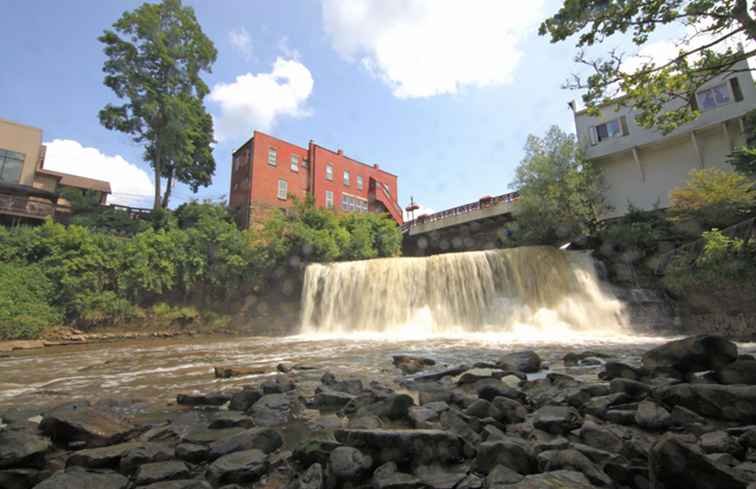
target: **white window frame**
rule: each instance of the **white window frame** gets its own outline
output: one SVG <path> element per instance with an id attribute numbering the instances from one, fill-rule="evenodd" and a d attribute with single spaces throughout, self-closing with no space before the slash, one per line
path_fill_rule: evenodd
<path id="1" fill-rule="evenodd" d="M 327 190 L 325 192 L 325 207 L 328 209 L 333 209 L 334 207 L 334 196 L 333 191 Z"/>
<path id="2" fill-rule="evenodd" d="M 626 136 L 629 134 L 626 117 L 623 115 L 595 125 L 590 128 L 590 139 L 592 145 L 596 145 L 605 141 Z M 619 131 L 602 139 L 599 137 L 598 128 L 602 126 L 607 126 L 607 135 L 609 125 L 616 122 Z"/>
<path id="3" fill-rule="evenodd" d="M 276 148 L 271 146 L 268 151 L 268 165 L 273 166 L 277 166 L 277 150 Z"/>
<path id="4" fill-rule="evenodd" d="M 361 175 L 359 175 L 355 178 L 357 178 L 357 190 L 361 191 L 364 189 L 364 185 L 363 178 Z"/>
<path id="5" fill-rule="evenodd" d="M 729 81 L 723 81 L 722 83 L 700 90 L 696 94 L 696 101 L 701 111 L 705 111 L 714 110 L 720 107 L 732 104 L 735 98 L 731 88 Z M 727 97 L 727 101 L 721 102 L 717 101 L 716 98 L 712 98 L 713 104 L 707 107 L 704 106 L 702 99 L 702 95 L 707 92 L 714 93 L 715 89 L 721 89 L 723 90 Z"/>
<path id="6" fill-rule="evenodd" d="M 333 181 L 333 175 L 334 169 L 332 164 L 328 163 L 326 166 L 325 176 L 327 180 L 332 181 Z"/>
<path id="7" fill-rule="evenodd" d="M 284 179 L 279 179 L 278 182 L 277 194 L 277 198 L 281 200 L 286 200 L 288 196 L 288 182 Z"/>
<path id="8" fill-rule="evenodd" d="M 290 166 L 290 170 L 296 172 L 300 171 L 299 170 L 299 156 L 294 154 L 291 157 Z"/>
<path id="9" fill-rule="evenodd" d="M 343 175 L 343 182 L 344 186 L 350 186 L 351 178 L 350 172 L 348 170 L 344 170 Z"/>

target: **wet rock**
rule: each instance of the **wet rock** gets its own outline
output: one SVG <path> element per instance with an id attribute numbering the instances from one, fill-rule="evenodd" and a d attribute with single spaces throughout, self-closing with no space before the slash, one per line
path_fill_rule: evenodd
<path id="1" fill-rule="evenodd" d="M 367 416 L 361 416 L 350 419 L 347 427 L 350 429 L 379 429 L 383 427 L 383 423 L 378 416 L 374 416 L 369 415 Z M 410 411 L 409 415 L 412 420 L 412 412 Z M 417 425 L 416 428 L 420 428 Z"/>
<path id="2" fill-rule="evenodd" d="M 409 413 L 409 408 L 414 405 L 414 400 L 409 396 L 405 394 L 392 394 L 384 399 L 360 408 L 357 412 L 357 416 L 369 416 L 371 415 L 386 418 L 391 420 L 408 419 Z"/>
<path id="3" fill-rule="evenodd" d="M 470 369 L 469 367 L 464 365 L 460 365 L 462 366 L 453 367 L 434 372 L 425 373 L 414 377 L 414 380 L 420 382 L 437 381 L 442 379 L 445 377 L 452 377 L 457 376 Z"/>
<path id="4" fill-rule="evenodd" d="M 567 404 L 576 408 L 580 408 L 585 404 L 591 401 L 592 398 L 605 396 L 610 394 L 610 389 L 608 384 L 603 383 L 601 384 L 590 384 L 568 389 L 571 391 L 565 397 Z"/>
<path id="5" fill-rule="evenodd" d="M 421 406 L 414 406 L 410 407 L 408 416 L 412 423 L 413 427 L 420 429 L 433 429 L 440 420 L 440 415 L 449 409 L 448 403 L 442 402 L 432 402 Z M 370 428 L 376 428 L 381 426 L 371 426 Z M 357 428 L 350 424 L 350 428 Z"/>
<path id="6" fill-rule="evenodd" d="M 236 411 L 246 411 L 256 402 L 262 397 L 262 393 L 259 390 L 250 388 L 244 388 L 244 389 L 233 394 L 230 400 L 229 409 Z"/>
<path id="7" fill-rule="evenodd" d="M 216 393 L 202 394 L 191 393 L 189 394 L 178 394 L 176 400 L 177 404 L 189 406 L 220 406 L 225 404 L 231 400 L 231 393 L 221 392 L 214 392 Z"/>
<path id="8" fill-rule="evenodd" d="M 599 378 L 603 380 L 610 381 L 617 378 L 621 378 L 633 380 L 638 380 L 642 378 L 640 370 L 626 364 L 619 362 L 610 361 L 604 364 L 604 370 L 599 373 Z"/>
<path id="9" fill-rule="evenodd" d="M 330 473 L 338 479 L 344 481 L 356 481 L 363 480 L 369 473 L 374 460 L 368 455 L 364 454 L 359 450 L 353 447 L 345 446 L 335 448 L 330 454 L 329 461 Z"/>
<path id="10" fill-rule="evenodd" d="M 504 370 L 511 370 L 526 373 L 534 373 L 540 371 L 542 361 L 538 354 L 532 351 L 524 351 L 520 352 L 515 352 L 507 354 L 500 358 L 497 362 L 497 367 Z"/>
<path id="11" fill-rule="evenodd" d="M 690 427 L 696 425 L 706 425 L 706 419 L 689 409 L 678 405 L 673 407 L 670 413 L 672 417 L 672 423 L 677 426 Z"/>
<path id="12" fill-rule="evenodd" d="M 452 489 L 466 477 L 469 471 L 469 466 L 464 464 L 445 466 L 436 464 L 430 465 L 422 465 L 415 468 L 414 475 L 425 485 L 437 489 Z"/>
<path id="13" fill-rule="evenodd" d="M 348 394 L 355 396 L 360 394 L 365 390 L 362 381 L 359 379 L 350 379 L 338 380 L 331 374 L 328 371 L 321 379 L 322 384 L 331 390 Z"/>
<path id="14" fill-rule="evenodd" d="M 574 470 L 583 473 L 591 483 L 601 486 L 612 486 L 612 482 L 610 478 L 596 467 L 590 459 L 575 449 L 566 449 L 564 450 L 552 450 L 539 453 L 537 457 L 540 470 L 548 472 L 561 469 Z"/>
<path id="15" fill-rule="evenodd" d="M 465 409 L 464 414 L 468 416 L 479 418 L 485 418 L 489 416 L 491 408 L 491 403 L 483 399 L 477 399 Z"/>
<path id="16" fill-rule="evenodd" d="M 623 378 L 615 378 L 610 383 L 610 390 L 614 393 L 623 393 L 629 398 L 638 400 L 643 398 L 650 394 L 652 387 L 647 384 L 634 380 Z"/>
<path id="17" fill-rule="evenodd" d="M 650 430 L 664 430 L 672 424 L 672 417 L 667 409 L 651 401 L 646 400 L 639 403 L 635 416 L 636 423 L 642 428 Z"/>
<path id="18" fill-rule="evenodd" d="M 608 409 L 603 414 L 601 418 L 611 423 L 628 426 L 635 424 L 635 419 L 636 409 L 630 410 Z"/>
<path id="19" fill-rule="evenodd" d="M 591 484 L 585 476 L 580 472 L 568 470 L 559 470 L 555 471 L 526 476 L 523 480 L 517 483 L 507 486 L 507 489 L 594 489 L 598 486 Z"/>
<path id="20" fill-rule="evenodd" d="M 187 443 L 181 443 L 175 446 L 175 454 L 177 458 L 193 464 L 197 464 L 208 459 L 209 453 L 209 448 L 206 446 Z"/>
<path id="21" fill-rule="evenodd" d="M 334 414 L 327 415 L 319 416 L 318 417 L 307 422 L 307 426 L 310 431 L 332 431 L 338 429 L 343 428 L 346 422 L 345 419 Z"/>
<path id="22" fill-rule="evenodd" d="M 681 406 L 691 410 L 700 415 L 711 418 L 749 423 L 756 422 L 756 386 L 728 385 L 702 384 L 677 384 L 654 389 L 653 397 L 666 405 L 673 406 Z"/>
<path id="23" fill-rule="evenodd" d="M 216 378 L 225 379 L 233 377 L 266 374 L 272 370 L 268 367 L 239 367 L 217 366 L 214 369 L 214 374 Z"/>
<path id="24" fill-rule="evenodd" d="M 267 472 L 268 464 L 265 455 L 262 451 L 255 449 L 242 451 L 228 454 L 214 461 L 209 467 L 207 471 L 207 477 L 213 484 L 218 485 L 234 483 L 243 483 L 254 482 Z"/>
<path id="25" fill-rule="evenodd" d="M 372 487 L 375 489 L 420 489 L 426 486 L 421 481 L 413 475 L 399 472 L 395 462 L 387 462 L 376 469 L 373 474 L 372 481 Z"/>
<path id="26" fill-rule="evenodd" d="M 650 463 L 653 478 L 667 487 L 683 487 L 687 489 L 720 489 L 724 488 L 741 489 L 746 489 L 748 483 L 733 471 L 724 465 L 715 463 L 703 454 L 686 445 L 671 435 L 666 435 L 653 446 Z"/>
<path id="27" fill-rule="evenodd" d="M 336 440 L 347 446 L 352 446 L 372 456 L 376 463 L 383 463 L 393 461 L 400 463 L 413 462 L 417 464 L 448 463 L 461 459 L 463 454 L 462 440 L 455 434 L 447 431 L 437 430 L 338 430 L 335 434 Z"/>
<path id="28" fill-rule="evenodd" d="M 739 464 L 733 468 L 734 472 L 743 478 L 748 481 L 756 481 L 756 463 L 748 461 Z"/>
<path id="29" fill-rule="evenodd" d="M 727 453 L 739 458 L 742 458 L 745 454 L 745 448 L 738 440 L 738 439 L 724 431 L 715 431 L 703 434 L 700 438 L 700 445 L 704 452 L 709 454 L 716 453 Z"/>
<path id="30" fill-rule="evenodd" d="M 164 461 L 160 462 L 148 463 L 140 466 L 135 475 L 135 481 L 137 485 L 144 485 L 167 480 L 186 479 L 189 475 L 189 469 L 185 463 L 180 461 Z"/>
<path id="31" fill-rule="evenodd" d="M 721 369 L 736 360 L 738 355 L 737 346 L 732 342 L 721 336 L 707 335 L 697 335 L 663 344 L 645 353 L 642 358 L 643 368 L 651 372 L 666 368 L 671 368 L 683 373 Z"/>
<path id="32" fill-rule="evenodd" d="M 549 373 L 545 378 L 525 383 L 523 388 L 531 404 L 537 407 L 549 404 L 557 404 L 564 403 L 569 396 L 575 392 L 575 390 L 584 386 L 582 382 L 570 376 L 554 373 Z"/>
<path id="33" fill-rule="evenodd" d="M 342 445 L 334 441 L 324 440 L 314 440 L 312 439 L 301 442 L 294 451 L 291 458 L 302 466 L 308 466 L 317 463 L 324 467 L 328 464 L 332 450 Z"/>
<path id="34" fill-rule="evenodd" d="M 129 451 L 144 446 L 139 442 L 129 442 L 103 447 L 80 450 L 72 453 L 66 461 L 66 466 L 79 466 L 89 468 L 115 468 L 119 467 L 120 461 Z"/>
<path id="35" fill-rule="evenodd" d="M 506 384 L 499 379 L 483 379 L 474 383 L 473 387 L 479 398 L 491 401 L 497 397 L 503 397 L 515 400 L 521 402 L 525 400 L 525 394 L 519 389 Z"/>
<path id="36" fill-rule="evenodd" d="M 248 428 L 254 426 L 254 422 L 252 418 L 235 412 L 224 411 L 213 414 L 208 426 L 211 429 L 221 429 L 237 427 Z"/>
<path id="37" fill-rule="evenodd" d="M 729 385 L 736 384 L 756 385 L 756 360 L 739 359 L 740 358 L 716 372 L 715 377 L 718 382 Z"/>
<path id="38" fill-rule="evenodd" d="M 229 437 L 217 440 L 213 442 L 209 445 L 209 458 L 214 459 L 233 452 L 255 449 L 259 450 L 266 454 L 273 452 L 282 446 L 283 442 L 280 434 L 272 429 L 266 428 L 252 428 Z"/>
<path id="39" fill-rule="evenodd" d="M 620 453 L 624 445 L 622 438 L 605 427 L 597 424 L 592 421 L 586 420 L 579 430 L 578 435 L 585 444 L 592 447 L 605 450 L 616 453 Z"/>
<path id="40" fill-rule="evenodd" d="M 253 404 L 249 411 L 253 418 L 256 425 L 265 427 L 282 426 L 286 424 L 290 421 L 292 414 L 292 408 L 290 398 L 285 394 L 278 393 L 276 394 L 266 394 Z"/>
<path id="41" fill-rule="evenodd" d="M 499 379 L 506 375 L 507 371 L 498 369 L 478 368 L 474 368 L 468 370 L 453 378 L 453 381 L 458 385 L 464 385 L 473 384 L 481 380 L 490 379 Z"/>
<path id="42" fill-rule="evenodd" d="M 553 406 L 549 405 L 541 408 L 534 413 L 532 422 L 535 427 L 552 434 L 565 434 L 580 427 L 584 421 L 580 415 L 574 408 L 565 406 Z"/>
<path id="43" fill-rule="evenodd" d="M 527 414 L 527 409 L 517 401 L 506 397 L 495 397 L 490 404 L 489 412 L 491 417 L 502 423 L 509 424 L 523 422 Z"/>
<path id="44" fill-rule="evenodd" d="M 520 439 L 508 437 L 506 439 L 493 441 L 487 441 L 479 444 L 476 458 L 473 467 L 475 471 L 486 474 L 492 470 L 498 465 L 503 465 L 521 474 L 530 474 L 534 472 L 536 467 L 536 461 L 530 448 L 526 442 Z"/>
<path id="45" fill-rule="evenodd" d="M 484 486 L 485 480 L 473 473 L 469 473 L 456 487 L 456 489 L 480 489 Z"/>
<path id="46" fill-rule="evenodd" d="M 602 466 L 609 462 L 629 464 L 628 460 L 623 456 L 615 452 L 610 452 L 605 450 L 580 443 L 572 443 L 570 448 L 572 448 L 578 451 L 598 466 Z"/>
<path id="47" fill-rule="evenodd" d="M 264 382 L 260 384 L 260 388 L 263 394 L 263 395 L 274 394 L 283 394 L 295 390 L 296 384 L 288 377 L 279 375 L 273 379 Z"/>
<path id="48" fill-rule="evenodd" d="M 0 487 L 10 489 L 31 489 L 48 476 L 50 472 L 27 468 L 16 468 L 14 469 L 10 469 L 0 470 Z"/>
<path id="49" fill-rule="evenodd" d="M 309 468 L 296 478 L 292 482 L 286 489 L 322 489 L 324 479 L 322 466 L 318 463 L 313 463 Z"/>
<path id="50" fill-rule="evenodd" d="M 480 421 L 476 418 L 467 416 L 455 409 L 449 409 L 441 414 L 440 421 L 442 428 L 459 435 L 466 444 L 475 445 L 480 442 L 480 435 L 477 433 L 480 426 Z"/>
<path id="51" fill-rule="evenodd" d="M 707 453 L 706 456 L 711 460 L 716 463 L 723 464 L 732 467 L 739 465 L 741 462 L 732 455 L 728 453 Z"/>
<path id="52" fill-rule="evenodd" d="M 49 478 L 36 485 L 34 489 L 125 489 L 129 482 L 127 478 L 119 474 L 112 472 L 100 472 L 96 473 L 77 470 L 69 470 L 65 471 L 59 471 L 55 473 Z"/>
<path id="53" fill-rule="evenodd" d="M 119 443 L 135 432 L 136 427 L 129 422 L 106 412 L 100 411 L 81 404 L 70 404 L 54 410 L 44 416 L 39 426 L 40 431 L 57 443 L 68 444 L 79 442 L 86 447 L 97 447 Z"/>
<path id="54" fill-rule="evenodd" d="M 316 394 L 313 400 L 312 407 L 320 409 L 339 409 L 345 406 L 351 401 L 355 399 L 355 396 L 347 393 L 334 390 L 327 388 L 319 388 L 316 392 Z"/>
<path id="55" fill-rule="evenodd" d="M 503 465 L 498 465 L 491 470 L 486 478 L 486 487 L 489 489 L 503 489 L 511 486 L 509 485 L 522 481 L 526 477 Z"/>
<path id="56" fill-rule="evenodd" d="M 30 466 L 37 466 L 43 454 L 49 450 L 50 446 L 49 440 L 33 433 L 25 431 L 5 430 L 0 431 L 0 468 Z"/>
<path id="57" fill-rule="evenodd" d="M 232 437 L 247 430 L 243 428 L 209 429 L 203 428 L 195 428 L 185 434 L 181 440 L 183 443 L 187 443 L 199 445 L 208 445 L 216 441 Z"/>
<path id="58" fill-rule="evenodd" d="M 580 365 L 583 361 L 591 359 L 598 359 L 603 361 L 599 362 L 602 363 L 605 358 L 611 358 L 611 356 L 599 352 L 591 351 L 577 352 L 570 352 L 566 354 L 563 358 L 563 362 L 566 367 L 572 367 Z"/>
<path id="59" fill-rule="evenodd" d="M 192 480 L 182 480 L 164 481 L 158 482 L 144 486 L 140 486 L 140 489 L 212 489 L 212 486 L 207 482 L 203 480 L 194 479 Z"/>
<path id="60" fill-rule="evenodd" d="M 414 374 L 424 370 L 427 366 L 432 366 L 436 364 L 435 360 L 428 358 L 404 355 L 396 355 L 392 357 L 393 365 L 401 370 L 405 374 Z"/>

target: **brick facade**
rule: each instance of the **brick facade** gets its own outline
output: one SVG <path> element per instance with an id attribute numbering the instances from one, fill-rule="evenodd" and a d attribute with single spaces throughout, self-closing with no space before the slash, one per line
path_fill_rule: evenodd
<path id="1" fill-rule="evenodd" d="M 313 196 L 316 207 L 326 207 L 328 192 L 333 198 L 333 209 L 340 211 L 352 211 L 365 210 L 388 213 L 398 224 L 402 223 L 401 209 L 397 203 L 398 189 L 396 176 L 382 170 L 376 165 L 368 165 L 346 156 L 340 150 L 335 152 L 317 145 L 311 141 L 306 149 L 255 130 L 252 138 L 233 153 L 229 206 L 238 213 L 240 224 L 246 227 L 263 219 L 273 209 L 290 207 L 292 203 L 291 195 L 304 200 L 308 194 Z M 281 182 L 285 182 L 286 198 L 282 193 Z"/>

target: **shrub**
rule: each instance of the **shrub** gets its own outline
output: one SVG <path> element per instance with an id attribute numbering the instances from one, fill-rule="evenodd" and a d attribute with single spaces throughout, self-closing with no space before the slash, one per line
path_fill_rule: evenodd
<path id="1" fill-rule="evenodd" d="M 685 186 L 673 190 L 670 194 L 673 214 L 679 219 L 693 218 L 698 220 L 707 228 L 728 226 L 736 222 L 756 206 L 756 193 L 753 188 L 754 180 L 750 178 L 733 172 L 715 168 L 690 171 L 690 178 Z"/>
<path id="2" fill-rule="evenodd" d="M 73 300 L 70 308 L 75 312 L 75 323 L 81 326 L 87 327 L 124 322 L 143 317 L 143 312 L 126 299 L 112 291 L 106 290 L 107 291 L 88 292 L 77 295 Z"/>
<path id="3" fill-rule="evenodd" d="M 62 317 L 59 311 L 50 304 L 53 293 L 53 285 L 47 278 L 39 266 L 14 263 L 0 263 L 0 340 L 25 339 L 37 338 L 44 329 L 61 321 Z"/>
<path id="4" fill-rule="evenodd" d="M 600 236 L 605 243 L 623 248 L 637 248 L 648 251 L 656 248 L 656 241 L 672 237 L 671 225 L 662 214 L 656 210 L 646 211 L 640 209 L 629 203 L 627 214 L 617 220 L 607 224 L 605 228 L 600 232 Z"/>

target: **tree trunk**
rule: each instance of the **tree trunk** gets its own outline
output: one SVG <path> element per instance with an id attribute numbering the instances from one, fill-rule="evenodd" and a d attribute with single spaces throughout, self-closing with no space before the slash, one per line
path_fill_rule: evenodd
<path id="1" fill-rule="evenodd" d="M 160 162 L 161 156 L 159 150 L 156 150 L 154 165 L 155 175 L 155 192 L 154 199 L 153 210 L 157 210 L 161 208 L 161 196 L 160 173 L 161 167 Z"/>
<path id="2" fill-rule="evenodd" d="M 162 204 L 162 208 L 165 209 L 167 208 L 172 188 L 173 180 L 173 170 L 171 170 L 168 177 L 165 191 L 163 197 Z"/>

